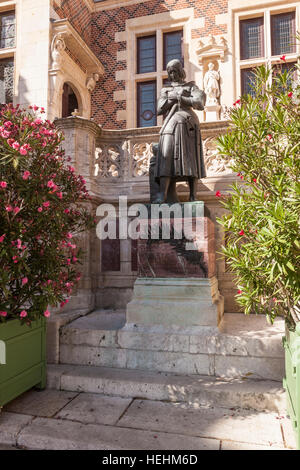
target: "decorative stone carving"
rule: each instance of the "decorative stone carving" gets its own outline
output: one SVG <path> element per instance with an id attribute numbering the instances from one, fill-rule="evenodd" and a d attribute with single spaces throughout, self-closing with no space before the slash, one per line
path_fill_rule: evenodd
<path id="1" fill-rule="evenodd" d="M 149 171 L 150 160 L 153 155 L 152 144 L 146 143 L 136 143 L 133 147 L 133 176 L 138 177 L 148 175 Z"/>
<path id="2" fill-rule="evenodd" d="M 99 74 L 95 73 L 87 77 L 86 84 L 87 89 L 91 92 L 93 91 L 96 85 L 96 82 L 99 80 L 100 76 Z"/>
<path id="3" fill-rule="evenodd" d="M 102 147 L 98 147 L 95 151 L 95 176 L 102 178 L 120 178 L 122 171 L 121 166 L 120 149 L 116 146 L 109 145 L 105 145 Z"/>
<path id="4" fill-rule="evenodd" d="M 203 65 L 203 59 L 211 58 L 213 57 L 220 60 L 224 63 L 225 55 L 228 49 L 227 41 L 223 36 L 218 38 L 218 42 L 213 35 L 210 35 L 208 41 L 205 43 L 201 40 L 198 41 L 198 48 L 195 53 L 199 56 L 198 60 L 200 65 Z"/>
<path id="5" fill-rule="evenodd" d="M 208 65 L 208 70 L 205 74 L 204 79 L 204 90 L 206 94 L 207 98 L 206 103 L 207 106 L 212 105 L 217 105 L 218 103 L 218 99 L 220 95 L 220 89 L 219 85 L 220 75 L 218 71 L 214 70 L 215 66 L 211 61 Z"/>
<path id="6" fill-rule="evenodd" d="M 204 158 L 207 176 L 213 176 L 221 174 L 223 175 L 232 173 L 232 170 L 230 168 L 232 161 L 231 159 L 226 159 L 218 153 L 215 137 L 210 137 L 203 140 Z"/>
<path id="7" fill-rule="evenodd" d="M 63 58 L 62 53 L 66 48 L 66 45 L 62 33 L 58 33 L 53 37 L 51 45 L 51 46 L 52 68 L 55 69 L 60 67 L 62 63 Z"/>

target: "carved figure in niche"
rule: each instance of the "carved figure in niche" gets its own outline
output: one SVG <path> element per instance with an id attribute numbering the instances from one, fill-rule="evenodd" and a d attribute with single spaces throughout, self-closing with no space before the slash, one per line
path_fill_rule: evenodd
<path id="1" fill-rule="evenodd" d="M 52 66 L 54 68 L 56 68 L 60 66 L 62 62 L 62 53 L 63 51 L 66 47 L 64 40 L 61 34 L 58 34 L 53 38 L 51 46 Z"/>
<path id="2" fill-rule="evenodd" d="M 219 85 L 220 75 L 218 71 L 214 70 L 215 65 L 211 61 L 208 65 L 208 70 L 205 74 L 204 79 L 204 86 L 205 92 L 207 96 L 207 101 L 206 105 L 214 105 L 218 104 L 218 99 L 220 95 L 220 89 Z"/>
<path id="3" fill-rule="evenodd" d="M 167 63 L 167 69 L 170 85 L 163 88 L 158 101 L 158 115 L 166 115 L 165 120 L 161 130 L 157 153 L 155 168 L 155 180 L 159 185 L 159 191 L 153 201 L 155 203 L 172 202 L 178 202 L 176 191 L 176 181 L 188 181 L 190 190 L 189 201 L 196 201 L 197 183 L 198 179 L 206 176 L 204 164 L 202 145 L 199 120 L 193 109 L 204 110 L 206 96 L 204 91 L 200 90 L 194 82 L 185 82 L 185 72 L 180 61 L 176 59 Z"/>

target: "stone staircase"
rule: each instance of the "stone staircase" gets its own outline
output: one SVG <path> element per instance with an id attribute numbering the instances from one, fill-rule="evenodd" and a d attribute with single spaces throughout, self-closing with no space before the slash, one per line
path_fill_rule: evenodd
<path id="1" fill-rule="evenodd" d="M 248 408 L 256 410 L 281 411 L 285 410 L 285 396 L 282 386 L 282 380 L 284 373 L 284 355 L 281 338 L 284 334 L 284 322 L 280 318 L 271 326 L 266 323 L 265 317 L 259 316 L 246 317 L 242 314 L 225 314 L 219 329 L 212 327 L 186 327 L 153 325 L 147 326 L 126 324 L 124 311 L 99 310 L 81 317 L 62 327 L 60 333 L 60 364 L 48 364 L 48 387 L 60 390 L 77 391 L 174 402 L 183 402 L 194 405 Z"/>

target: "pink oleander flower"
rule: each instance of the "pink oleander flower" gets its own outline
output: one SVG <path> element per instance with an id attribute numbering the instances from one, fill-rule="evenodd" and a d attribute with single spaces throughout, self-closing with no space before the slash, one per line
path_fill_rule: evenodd
<path id="1" fill-rule="evenodd" d="M 272 135 L 271 134 L 267 134 L 266 139 L 270 141 L 272 140 Z"/>
<path id="2" fill-rule="evenodd" d="M 66 238 L 70 239 L 74 237 L 72 235 L 69 231 L 69 233 L 67 233 Z"/>
<path id="3" fill-rule="evenodd" d="M 22 310 L 20 314 L 21 319 L 22 318 L 25 318 L 27 315 L 27 311 L 26 310 Z"/>
<path id="4" fill-rule="evenodd" d="M 78 258 L 74 256 L 72 259 L 72 262 L 75 263 L 78 261 Z"/>
<path id="5" fill-rule="evenodd" d="M 16 141 L 14 141 L 12 145 L 13 148 L 17 150 L 20 148 L 20 144 Z"/>
<path id="6" fill-rule="evenodd" d="M 7 205 L 5 208 L 7 212 L 12 212 L 13 209 L 11 205 Z"/>
<path id="7" fill-rule="evenodd" d="M 9 145 L 9 146 L 13 147 L 12 146 L 14 142 L 14 139 L 8 139 L 7 142 Z"/>
<path id="8" fill-rule="evenodd" d="M 69 209 L 66 209 L 65 208 L 64 213 L 69 214 L 70 212 L 70 210 Z"/>
<path id="9" fill-rule="evenodd" d="M 63 197 L 63 196 L 62 192 L 57 192 L 56 194 L 61 200 Z"/>
<path id="10" fill-rule="evenodd" d="M 48 189 L 49 188 L 53 188 L 57 186 L 56 185 L 53 181 L 54 180 L 49 180 L 47 184 Z"/>
<path id="11" fill-rule="evenodd" d="M 4 189 L 5 188 L 7 187 L 7 182 L 3 181 L 0 181 L 0 187 Z"/>
<path id="12" fill-rule="evenodd" d="M 31 173 L 27 170 L 25 171 L 24 172 L 22 176 L 23 179 L 26 180 L 30 177 L 28 176 L 31 176 Z"/>
<path id="13" fill-rule="evenodd" d="M 237 292 L 239 295 L 242 294 L 242 290 L 239 289 Z"/>
<path id="14" fill-rule="evenodd" d="M 5 317 L 7 316 L 7 312 L 5 311 L 0 311 L 0 316 Z"/>
<path id="15" fill-rule="evenodd" d="M 19 239 L 17 239 L 17 248 L 20 249 L 22 248 L 22 241 Z"/>
<path id="16" fill-rule="evenodd" d="M 45 310 L 44 315 L 46 318 L 50 317 L 50 312 L 47 308 L 47 310 Z"/>
<path id="17" fill-rule="evenodd" d="M 4 129 L 1 133 L 1 135 L 2 137 L 7 139 L 10 135 L 11 133 L 9 131 L 5 130 Z"/>
<path id="18" fill-rule="evenodd" d="M 36 105 L 32 105 L 34 106 L 32 107 L 34 111 L 36 111 L 40 108 Z"/>
<path id="19" fill-rule="evenodd" d="M 5 123 L 4 121 L 4 126 L 9 128 L 13 125 L 11 121 L 6 121 Z"/>
<path id="20" fill-rule="evenodd" d="M 13 210 L 14 214 L 18 214 L 19 213 L 21 209 L 20 208 L 16 206 L 16 208 L 15 206 Z"/>
<path id="21" fill-rule="evenodd" d="M 20 154 L 23 155 L 27 155 L 27 149 L 23 146 L 21 146 L 19 150 Z"/>
<path id="22" fill-rule="evenodd" d="M 241 235 L 242 237 L 245 233 L 243 229 L 239 232 L 240 237 Z"/>
<path id="23" fill-rule="evenodd" d="M 41 208 L 40 206 L 37 210 L 40 214 L 43 210 L 42 206 Z"/>
<path id="24" fill-rule="evenodd" d="M 286 55 L 282 55 L 280 58 L 280 60 L 285 61 L 286 61 Z"/>
<path id="25" fill-rule="evenodd" d="M 216 197 L 219 198 L 222 196 L 220 191 L 218 190 L 215 194 Z"/>
<path id="26" fill-rule="evenodd" d="M 288 95 L 289 99 L 290 98 L 293 96 L 293 92 L 289 92 Z"/>
<path id="27" fill-rule="evenodd" d="M 41 123 L 43 122 L 42 119 L 38 118 L 34 120 L 34 123 L 37 125 L 43 124 Z"/>
<path id="28" fill-rule="evenodd" d="M 3 242 L 6 235 L 7 234 L 2 234 L 4 235 L 0 236 L 0 242 Z"/>
<path id="29" fill-rule="evenodd" d="M 48 208 L 50 206 L 50 202 L 48 201 L 44 202 L 43 202 L 42 206 L 43 204 L 43 207 Z"/>
<path id="30" fill-rule="evenodd" d="M 241 100 L 239 99 L 237 100 L 233 103 L 233 106 L 236 106 L 240 104 L 241 102 Z"/>
<path id="31" fill-rule="evenodd" d="M 26 277 L 22 278 L 22 286 L 28 283 L 28 279 L 29 278 Z"/>

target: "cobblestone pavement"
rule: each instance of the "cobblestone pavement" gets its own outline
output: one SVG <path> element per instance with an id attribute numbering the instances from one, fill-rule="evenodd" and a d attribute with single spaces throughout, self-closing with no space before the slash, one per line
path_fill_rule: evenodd
<path id="1" fill-rule="evenodd" d="M 61 391 L 47 389 L 43 391 L 30 390 L 4 407 L 0 415 L 0 450 L 17 448 L 21 449 L 84 450 L 263 450 L 280 450 L 295 449 L 295 441 L 289 418 L 276 412 L 263 412 L 234 408 L 189 406 L 185 404 L 141 399 L 124 398 L 96 394 Z"/>

